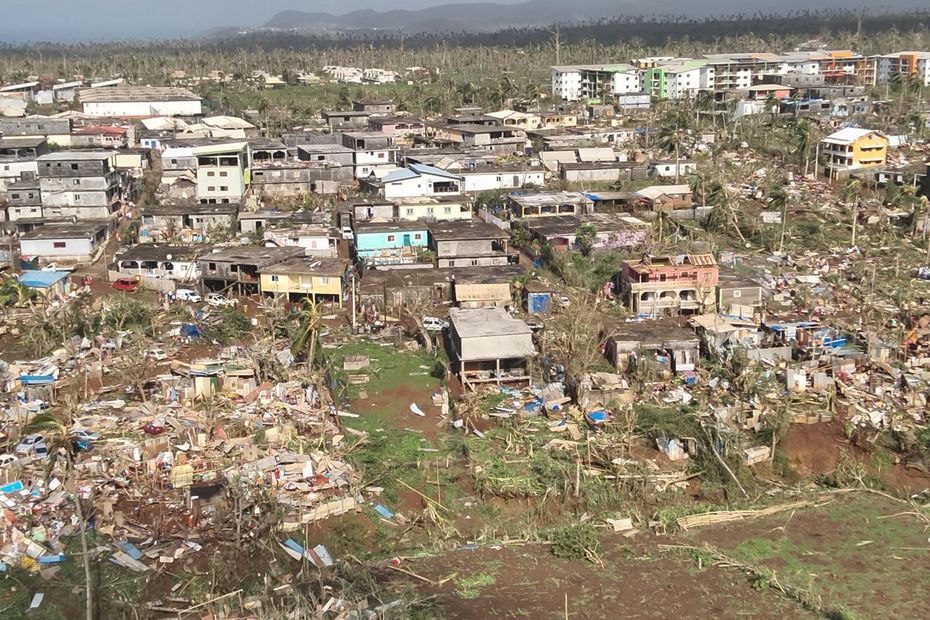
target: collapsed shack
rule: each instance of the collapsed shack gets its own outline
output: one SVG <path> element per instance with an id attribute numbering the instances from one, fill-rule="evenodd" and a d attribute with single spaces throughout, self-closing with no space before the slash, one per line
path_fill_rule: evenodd
<path id="1" fill-rule="evenodd" d="M 674 374 L 693 378 L 698 364 L 700 344 L 697 336 L 691 329 L 679 326 L 674 320 L 664 319 L 655 321 L 620 323 L 609 329 L 606 353 L 612 365 L 621 373 L 638 373 L 652 368 L 661 376 L 667 378 Z"/>
<path id="2" fill-rule="evenodd" d="M 86 402 L 74 408 L 71 421 L 82 443 L 74 443 L 74 468 L 69 471 L 60 457 L 47 475 L 48 460 L 37 453 L 28 453 L 3 471 L 6 479 L 0 489 L 0 562 L 21 567 L 49 579 L 57 573 L 68 551 L 60 538 L 81 532 L 75 502 L 81 500 L 84 514 L 105 541 L 111 562 L 135 572 L 157 571 L 200 551 L 207 543 L 259 541 L 265 534 L 296 529 L 305 524 L 356 509 L 360 499 L 354 492 L 355 470 L 339 458 L 343 437 L 329 394 L 299 380 L 257 384 L 255 370 L 239 356 L 229 360 L 202 359 L 189 364 L 174 360 L 168 365 L 171 372 L 140 382 L 145 394 L 139 394 L 136 385 L 119 388 L 145 400 L 141 403 L 116 398 Z"/>

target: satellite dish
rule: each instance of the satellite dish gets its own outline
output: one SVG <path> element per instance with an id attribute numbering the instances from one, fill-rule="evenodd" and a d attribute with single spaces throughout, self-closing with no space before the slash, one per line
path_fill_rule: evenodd
<path id="1" fill-rule="evenodd" d="M 166 255 L 166 260 L 171 261 L 173 258 L 172 253 L 171 255 L 170 253 Z"/>

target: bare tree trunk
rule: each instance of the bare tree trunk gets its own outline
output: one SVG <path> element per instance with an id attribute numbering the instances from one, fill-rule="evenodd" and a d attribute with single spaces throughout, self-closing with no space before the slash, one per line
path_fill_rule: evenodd
<path id="1" fill-rule="evenodd" d="M 783 205 L 782 212 L 782 223 L 779 244 L 779 253 L 782 254 L 783 252 L 786 233 L 787 221 L 787 209 L 788 201 L 786 197 Z"/>
<path id="2" fill-rule="evenodd" d="M 93 611 L 92 582 L 90 559 L 87 541 L 86 524 L 81 503 L 80 492 L 76 479 L 72 478 L 75 483 L 75 499 L 76 511 L 79 521 L 79 534 L 82 550 L 82 560 L 84 572 L 85 584 L 85 606 L 86 620 L 93 620 L 94 616 Z M 73 462 L 69 451 L 67 459 L 67 463 L 69 475 L 73 477 Z"/>

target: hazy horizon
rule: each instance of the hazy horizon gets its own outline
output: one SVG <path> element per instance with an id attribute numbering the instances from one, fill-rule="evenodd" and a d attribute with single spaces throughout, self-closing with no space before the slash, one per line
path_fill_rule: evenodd
<path id="1" fill-rule="evenodd" d="M 194 36 L 217 28 L 261 26 L 281 10 L 295 10 L 330 13 L 339 15 L 362 9 L 386 10 L 397 9 L 417 9 L 445 4 L 489 1 L 501 4 L 513 4 L 524 0 L 268 0 L 259 4 L 244 0 L 125 0 L 118 5 L 104 0 L 1 0 L 0 41 L 8 43 L 24 43 L 32 41 L 70 42 L 129 39 L 156 39 Z"/>

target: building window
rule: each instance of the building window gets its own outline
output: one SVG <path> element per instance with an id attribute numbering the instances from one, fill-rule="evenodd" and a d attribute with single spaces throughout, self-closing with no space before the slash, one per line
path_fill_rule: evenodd
<path id="1" fill-rule="evenodd" d="M 447 214 L 451 214 L 452 210 L 452 208 L 450 207 L 444 207 L 444 213 Z"/>
<path id="2" fill-rule="evenodd" d="M 270 279 L 272 282 L 278 282 L 279 280 L 279 276 L 277 275 L 272 275 L 271 274 Z"/>
<path id="3" fill-rule="evenodd" d="M 72 163 L 71 165 L 71 169 L 77 171 L 79 167 L 79 165 L 75 163 Z"/>
<path id="4" fill-rule="evenodd" d="M 416 240 L 420 240 L 421 239 L 421 235 L 420 233 L 416 233 L 414 236 L 415 241 Z"/>
<path id="5" fill-rule="evenodd" d="M 53 247 L 56 248 L 65 248 L 66 246 L 66 242 L 62 241 L 57 241 L 53 242 Z"/>
<path id="6" fill-rule="evenodd" d="M 20 197 L 20 195 L 18 194 L 12 194 L 9 196 L 13 199 L 19 199 Z"/>
<path id="7" fill-rule="evenodd" d="M 738 291 L 738 290 L 732 293 L 733 298 L 740 298 L 742 293 L 742 291 Z"/>
<path id="8" fill-rule="evenodd" d="M 330 284 L 330 280 L 332 280 L 328 277 L 321 277 L 320 279 L 320 283 L 322 286 L 326 286 Z"/>
<path id="9" fill-rule="evenodd" d="M 471 265 L 474 266 L 478 266 L 479 262 L 479 261 L 475 259 L 471 261 Z"/>
<path id="10" fill-rule="evenodd" d="M 216 187 L 214 186 L 208 186 L 208 188 L 207 188 L 209 192 L 214 192 L 216 191 Z"/>
<path id="11" fill-rule="evenodd" d="M 406 212 L 408 216 L 412 216 L 414 213 L 414 209 L 412 208 L 408 208 L 407 207 Z"/>
<path id="12" fill-rule="evenodd" d="M 394 242 L 395 240 L 395 236 L 393 235 L 388 235 L 387 237 L 387 241 L 390 242 Z"/>
<path id="13" fill-rule="evenodd" d="M 227 186 L 220 186 L 220 191 L 224 191 L 224 192 L 229 190 L 229 187 Z"/>

